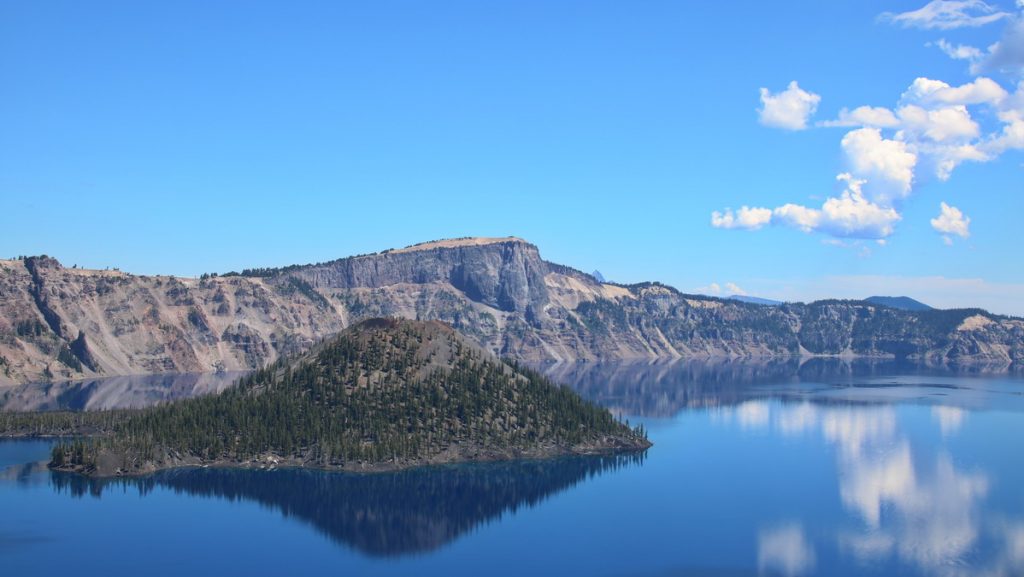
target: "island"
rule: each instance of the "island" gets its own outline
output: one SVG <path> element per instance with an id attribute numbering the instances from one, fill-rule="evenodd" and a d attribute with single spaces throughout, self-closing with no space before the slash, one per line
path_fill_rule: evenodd
<path id="1" fill-rule="evenodd" d="M 245 377 L 226 392 L 142 409 L 79 414 L 5 415 L 0 427 L 6 434 L 82 434 L 91 436 L 55 444 L 50 468 L 98 477 L 143 475 L 164 469 L 194 466 L 258 468 L 301 467 L 355 471 L 387 471 L 433 464 L 643 451 L 651 445 L 642 426 L 634 429 L 605 410 L 513 361 L 502 360 L 465 339 L 442 322 L 377 318 L 362 322 L 296 356 L 285 357 Z"/>

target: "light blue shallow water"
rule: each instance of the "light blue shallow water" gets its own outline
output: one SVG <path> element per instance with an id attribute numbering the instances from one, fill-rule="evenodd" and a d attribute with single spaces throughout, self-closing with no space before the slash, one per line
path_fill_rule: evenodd
<path id="1" fill-rule="evenodd" d="M 441 467 L 378 476 L 301 471 L 181 470 L 137 480 L 99 483 L 49 472 L 35 462 L 47 459 L 49 444 L 38 441 L 0 442 L 0 572 L 5 575 L 294 575 L 325 573 L 348 575 L 605 575 L 609 576 L 756 575 L 1024 575 L 1024 381 L 1018 372 L 950 371 L 897 366 L 814 362 L 766 365 L 706 363 L 551 367 L 548 372 L 588 397 L 647 426 L 655 446 L 642 457 L 586 459 Z"/>

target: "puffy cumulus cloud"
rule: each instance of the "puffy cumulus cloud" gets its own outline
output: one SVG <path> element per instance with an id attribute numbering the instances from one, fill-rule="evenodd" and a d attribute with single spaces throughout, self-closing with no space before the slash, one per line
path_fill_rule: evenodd
<path id="1" fill-rule="evenodd" d="M 841 111 L 839 120 L 821 124 L 828 126 L 862 126 L 842 137 L 842 145 L 848 168 L 853 174 L 870 182 L 864 189 L 870 200 L 890 207 L 910 194 L 918 173 L 934 176 L 941 180 L 948 179 L 957 166 L 967 161 L 989 162 L 1008 149 L 1024 148 L 1024 88 L 1018 88 L 1014 95 L 991 79 L 982 76 L 960 86 L 954 86 L 942 81 L 921 77 L 916 79 L 900 98 L 900 105 L 890 117 L 886 108 L 859 107 L 852 112 Z M 995 113 L 1003 127 L 986 135 L 970 111 L 971 106 L 982 106 Z M 893 130 L 889 137 L 884 131 Z"/>
<path id="2" fill-rule="evenodd" d="M 773 213 L 777 223 L 781 223 L 791 227 L 796 228 L 804 232 L 812 232 L 818 228 L 821 224 L 822 218 L 822 211 L 820 210 L 800 205 L 789 203 L 776 208 Z"/>
<path id="3" fill-rule="evenodd" d="M 879 107 L 861 106 L 851 111 L 847 108 L 841 108 L 837 119 L 821 122 L 820 126 L 831 127 L 863 127 L 894 128 L 899 126 L 899 121 L 895 114 L 887 108 Z"/>
<path id="4" fill-rule="evenodd" d="M 837 237 L 852 238 L 883 239 L 893 233 L 895 224 L 902 218 L 895 209 L 876 204 L 865 198 L 862 188 L 866 181 L 856 179 L 846 172 L 836 178 L 846 183 L 846 189 L 840 196 L 827 198 L 819 209 L 791 203 L 780 206 L 772 210 L 766 208 L 752 209 L 746 207 L 734 215 L 729 209 L 725 213 L 715 212 L 712 216 L 712 223 L 719 228 L 744 228 L 753 230 L 770 223 L 795 228 L 805 232 L 819 232 Z M 740 225 L 745 216 L 749 226 Z M 748 216 L 756 210 L 756 217 Z"/>
<path id="5" fill-rule="evenodd" d="M 902 98 L 906 102 L 925 104 L 958 105 L 990 104 L 997 105 L 1009 95 L 997 82 L 985 77 L 980 77 L 969 83 L 956 87 L 952 86 L 945 82 L 924 77 L 920 77 L 915 79 Z"/>
<path id="6" fill-rule="evenodd" d="M 980 127 L 973 120 L 966 106 L 952 106 L 929 110 L 915 105 L 907 105 L 898 110 L 899 117 L 904 128 L 935 142 L 960 141 L 966 141 L 976 138 L 980 135 Z"/>
<path id="7" fill-rule="evenodd" d="M 839 140 L 845 171 L 837 177 L 847 183 L 846 190 L 839 195 L 828 197 L 820 207 L 794 203 L 782 204 L 774 208 L 745 206 L 738 211 L 727 210 L 712 212 L 711 223 L 715 228 L 758 230 L 770 225 L 785 226 L 807 232 L 818 232 L 839 239 L 861 239 L 836 243 L 841 246 L 857 248 L 866 256 L 871 253 L 862 240 L 877 240 L 882 246 L 902 219 L 900 211 L 918 182 L 935 178 L 941 181 L 949 179 L 957 167 L 966 162 L 990 162 L 1009 150 L 1024 150 L 1024 80 L 1012 93 L 991 78 L 979 77 L 958 86 L 936 79 L 918 76 L 899 97 L 894 108 L 864 105 L 854 108 L 842 108 L 835 119 L 819 122 L 816 126 L 850 128 Z M 804 128 L 821 97 L 801 90 L 794 80 L 786 91 L 774 95 L 762 88 L 762 123 L 795 129 Z M 938 46 L 957 58 L 972 59 L 979 55 L 970 47 L 954 46 L 941 39 Z M 946 233 L 947 243 L 960 234 Z"/>
<path id="8" fill-rule="evenodd" d="M 964 215 L 959 208 L 951 206 L 943 201 L 940 206 L 940 214 L 935 218 L 930 221 L 932 228 L 938 232 L 944 235 L 944 240 L 947 245 L 952 244 L 951 234 L 964 238 L 968 238 L 970 234 L 969 230 L 970 218 Z"/>
<path id="9" fill-rule="evenodd" d="M 1010 121 L 1005 125 L 1001 133 L 995 136 L 983 145 L 984 149 L 994 154 L 1000 154 L 1009 149 L 1024 149 L 1024 118 L 1019 118 Z"/>
<path id="10" fill-rule="evenodd" d="M 998 118 L 1005 124 L 1000 132 L 991 136 L 987 141 L 983 142 L 980 146 L 984 151 L 992 155 L 998 155 L 1010 149 L 1024 149 L 1024 81 L 1020 81 L 1015 93 L 1002 102 L 998 110 Z"/>
<path id="11" fill-rule="evenodd" d="M 760 88 L 760 97 L 762 105 L 758 112 L 762 125 L 790 130 L 802 130 L 808 127 L 808 119 L 814 114 L 821 99 L 819 95 L 801 89 L 796 80 L 790 82 L 786 90 L 773 94 L 766 88 Z"/>
<path id="12" fill-rule="evenodd" d="M 847 181 L 848 187 L 840 197 L 827 199 L 822 208 L 823 219 L 819 227 L 836 236 L 864 238 L 884 238 L 892 234 L 894 225 L 902 218 L 895 209 L 874 204 L 864 198 L 861 187 L 866 181 L 854 179 L 849 173 L 839 174 L 837 179 Z"/>
<path id="13" fill-rule="evenodd" d="M 917 162 L 917 155 L 902 141 L 883 137 L 880 129 L 865 127 L 848 132 L 841 140 L 841 147 L 851 172 L 857 176 L 870 182 L 872 197 L 877 201 L 891 202 L 893 198 L 901 198 L 910 193 L 914 176 L 914 169 Z"/>
<path id="14" fill-rule="evenodd" d="M 712 213 L 711 223 L 713 227 L 725 229 L 737 229 L 756 230 L 761 228 L 770 222 L 772 214 L 771 209 L 744 206 L 734 213 L 731 209 L 727 209 L 723 212 L 716 211 Z"/>
<path id="15" fill-rule="evenodd" d="M 916 10 L 899 13 L 886 12 L 879 16 L 880 20 L 906 27 L 946 30 L 968 27 L 980 27 L 1010 16 L 1009 13 L 999 11 L 994 7 L 981 0 L 934 0 L 921 8 Z"/>

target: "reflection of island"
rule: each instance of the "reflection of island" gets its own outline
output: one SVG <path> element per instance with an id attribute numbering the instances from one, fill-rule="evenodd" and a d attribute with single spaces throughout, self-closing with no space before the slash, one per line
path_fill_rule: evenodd
<path id="1" fill-rule="evenodd" d="M 928 388 L 953 388 L 928 382 L 929 377 L 946 378 L 950 375 L 988 377 L 1007 373 L 1007 366 L 976 364 L 958 367 L 953 374 L 950 367 L 936 367 L 884 359 L 796 358 L 769 360 L 731 359 L 720 358 L 666 362 L 566 363 L 544 365 L 539 368 L 546 376 L 573 389 L 583 397 L 621 414 L 660 418 L 673 416 L 686 409 L 735 405 L 755 398 L 775 398 L 791 400 L 810 400 L 823 404 L 877 403 L 922 398 L 929 394 Z M 889 393 L 899 387 L 905 395 L 896 399 Z M 961 401 L 971 404 L 966 397 Z"/>
<path id="2" fill-rule="evenodd" d="M 630 455 L 564 458 L 540 461 L 523 461 L 431 467 L 371 475 L 292 469 L 264 471 L 207 468 L 167 470 L 143 478 L 96 479 L 55 472 L 51 477 L 54 488 L 78 496 L 89 494 L 100 497 L 107 488 L 136 487 L 143 495 L 159 487 L 192 495 L 249 500 L 280 510 L 285 516 L 301 518 L 335 541 L 374 556 L 393 556 L 430 551 L 441 547 L 483 523 L 500 518 L 503 514 L 539 504 L 545 499 L 597 475 L 644 462 L 644 453 Z"/>
<path id="3" fill-rule="evenodd" d="M 246 372 L 225 372 L 221 373 L 177 373 L 107 377 L 68 382 L 26 384 L 0 390 L 0 410 L 17 411 L 95 410 L 144 407 L 164 402 L 221 392 Z"/>

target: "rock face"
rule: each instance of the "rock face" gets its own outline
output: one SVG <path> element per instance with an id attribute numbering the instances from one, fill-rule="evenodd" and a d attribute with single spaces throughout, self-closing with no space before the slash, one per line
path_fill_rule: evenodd
<path id="1" fill-rule="evenodd" d="M 444 321 L 489 351 L 527 361 L 695 357 L 776 357 L 794 355 L 889 356 L 944 362 L 995 361 L 1009 364 L 1024 361 L 1024 321 L 973 310 L 941 311 L 904 311 L 861 301 L 828 301 L 767 307 L 708 297 L 687 295 L 655 282 L 625 286 L 599 282 L 591 275 L 543 260 L 536 246 L 512 237 L 495 239 L 473 238 L 441 241 L 330 262 L 201 279 L 137 276 L 115 271 L 69 270 L 47 256 L 0 262 L 0 384 L 104 375 L 250 369 L 295 352 L 362 319 L 385 316 Z"/>

